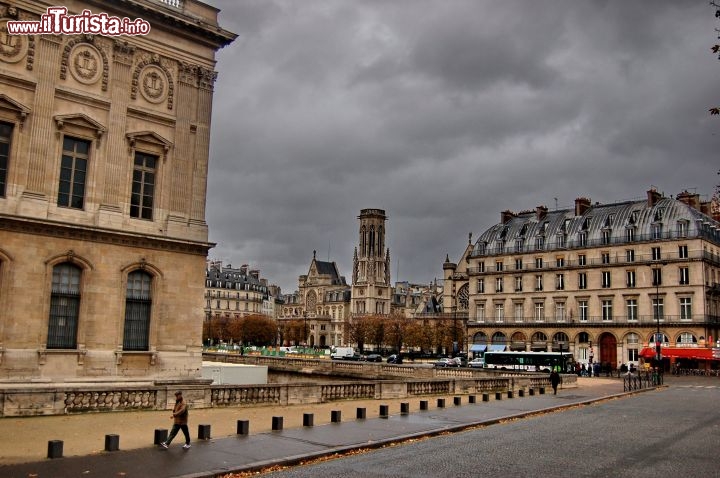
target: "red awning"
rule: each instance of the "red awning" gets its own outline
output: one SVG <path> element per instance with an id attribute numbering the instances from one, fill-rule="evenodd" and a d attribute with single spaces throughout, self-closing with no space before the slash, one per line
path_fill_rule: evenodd
<path id="1" fill-rule="evenodd" d="M 681 358 L 705 360 L 713 360 L 713 353 L 712 349 L 706 348 L 689 348 L 661 347 L 661 353 L 663 358 Z M 645 347 L 640 351 L 639 355 L 644 358 L 654 358 L 656 353 L 655 347 Z"/>

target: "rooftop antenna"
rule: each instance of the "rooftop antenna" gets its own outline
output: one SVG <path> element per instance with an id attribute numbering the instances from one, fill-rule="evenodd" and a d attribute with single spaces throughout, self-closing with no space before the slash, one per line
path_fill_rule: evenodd
<path id="1" fill-rule="evenodd" d="M 558 208 L 558 198 L 556 197 L 554 197 L 555 205 L 555 210 L 559 209 Z"/>

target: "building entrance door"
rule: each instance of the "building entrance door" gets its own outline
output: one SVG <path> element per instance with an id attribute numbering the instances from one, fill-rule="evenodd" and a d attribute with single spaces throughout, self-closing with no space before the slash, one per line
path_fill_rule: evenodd
<path id="1" fill-rule="evenodd" d="M 602 367 L 606 367 L 606 364 L 610 364 L 611 370 L 613 371 L 617 369 L 617 342 L 615 337 L 611 334 L 607 333 L 603 333 L 600 337 L 600 362 Z"/>

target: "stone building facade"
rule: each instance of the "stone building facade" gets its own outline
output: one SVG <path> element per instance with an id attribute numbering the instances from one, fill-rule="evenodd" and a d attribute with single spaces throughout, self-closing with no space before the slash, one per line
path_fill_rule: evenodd
<path id="1" fill-rule="evenodd" d="M 301 275 L 298 282 L 299 288 L 294 294 L 288 295 L 282 308 L 282 315 L 279 320 L 289 321 L 302 320 L 307 334 L 304 344 L 314 347 L 326 347 L 343 345 L 345 325 L 349 317 L 351 288 L 346 282 L 345 276 L 340 275 L 336 262 L 318 261 L 314 250 L 313 256 L 307 275 Z"/>
<path id="2" fill-rule="evenodd" d="M 205 320 L 207 321 L 214 317 L 239 318 L 250 315 L 265 315 L 274 319 L 274 299 L 266 279 L 260 277 L 260 272 L 256 269 L 249 269 L 248 265 L 243 265 L 239 268 L 234 268 L 229 263 L 226 267 L 219 261 L 207 261 L 205 284 Z"/>
<path id="3" fill-rule="evenodd" d="M 658 328 L 662 346 L 710 347 L 720 332 L 720 223 L 711 216 L 710 203 L 700 201 L 699 195 L 683 192 L 672 199 L 651 188 L 646 200 L 601 204 L 582 198 L 576 200 L 574 209 L 549 211 L 545 206 L 516 214 L 506 210 L 501 215 L 501 222 L 484 231 L 474 244 L 470 240 L 458 263 L 444 262 L 444 310 L 457 310 L 466 322 L 470 352 L 492 345 L 501 345 L 509 349 L 571 351 L 578 362 L 600 361 L 616 367 L 624 363 L 638 364 L 642 347 L 655 347 Z"/>
<path id="4" fill-rule="evenodd" d="M 142 18 L 152 26 L 149 34 L 140 36 L 62 35 L 8 36 L 8 20 L 37 21 L 55 2 L 40 0 L 0 0 L 0 265 L 0 379 L 7 381 L 100 379 L 192 379 L 199 377 L 204 287 L 201 279 L 210 247 L 205 212 L 207 172 L 216 50 L 234 41 L 235 35 L 218 26 L 218 10 L 195 0 L 64 1 L 71 15 L 84 11 L 129 19 Z"/>

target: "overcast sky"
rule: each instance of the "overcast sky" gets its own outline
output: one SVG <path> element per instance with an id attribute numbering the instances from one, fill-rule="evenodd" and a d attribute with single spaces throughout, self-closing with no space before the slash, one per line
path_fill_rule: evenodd
<path id="1" fill-rule="evenodd" d="M 444 259 L 458 260 L 468 240 L 500 221 L 501 210 L 529 210 L 541 205 L 568 209 L 580 195 L 604 203 L 643 197 L 652 185 L 669 196 L 688 189 L 708 200 L 718 179 L 720 118 L 709 116 L 708 108 L 720 104 L 720 63 L 711 51 L 720 26 L 707 0 L 602 1 L 422 0 L 204 0 L 220 9 L 220 26 L 240 35 L 236 41 L 219 52 L 213 114 L 207 212 L 211 241 L 218 244 L 209 255 L 237 267 L 247 263 L 289 294 L 297 289 L 299 275 L 306 274 L 315 249 L 319 260 L 335 261 L 347 281 L 351 279 L 353 251 L 358 242 L 358 216 L 362 208 L 385 209 L 392 279 L 423 283 L 441 278 Z"/>

